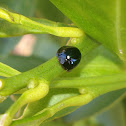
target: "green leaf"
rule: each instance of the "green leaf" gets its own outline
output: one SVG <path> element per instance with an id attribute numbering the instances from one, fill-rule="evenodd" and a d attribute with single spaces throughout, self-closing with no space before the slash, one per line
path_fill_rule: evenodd
<path id="1" fill-rule="evenodd" d="M 124 96 L 126 91 L 126 89 L 123 89 L 119 90 L 111 92 L 108 93 L 100 96 L 96 98 L 86 105 L 83 106 L 79 108 L 75 111 L 72 113 L 68 115 L 64 118 L 65 121 L 71 123 L 69 122 L 74 122 L 81 119 L 85 119 L 89 117 L 104 111 L 108 108 L 111 107 L 112 104 L 116 103 L 116 102 L 121 100 Z M 104 103 L 103 101 L 104 99 Z"/>
<path id="2" fill-rule="evenodd" d="M 126 26 L 126 13 L 125 15 L 126 10 L 125 6 L 126 2 L 125 0 L 92 0 L 68 0 L 50 0 L 55 6 L 63 12 L 66 16 L 70 18 L 70 20 L 74 22 L 77 26 L 84 30 L 84 32 L 88 34 L 88 35 L 96 40 L 101 43 L 112 51 L 116 53 L 120 58 L 126 61 L 126 36 L 125 28 Z"/>
<path id="3" fill-rule="evenodd" d="M 115 55 L 113 54 L 107 49 L 102 46 L 98 46 L 98 47 L 93 50 L 92 50 L 86 55 L 82 58 L 79 66 L 78 66 L 69 73 L 68 71 L 67 73 L 60 76 L 60 78 L 67 78 L 65 79 L 72 77 L 81 77 L 79 78 L 89 77 L 110 75 L 120 73 L 123 71 L 123 64 L 121 60 Z"/>
<path id="4" fill-rule="evenodd" d="M 17 75 L 17 74 L 20 74 L 20 72 L 19 71 L 23 72 L 31 69 L 35 67 L 46 61 L 44 59 L 36 58 L 36 57 L 32 56 L 31 57 L 13 56 L 13 55 L 6 56 L 6 57 L 4 56 L 4 57 L 1 56 L 0 59 L 1 62 L 3 62 L 3 63 L 0 63 L 1 66 L 0 69 L 1 71 L 0 71 L 0 74 L 1 76 L 5 76 L 5 77 L 11 77 L 11 76 Z M 4 96 L 0 96 L 0 103 L 3 102 L 7 98 L 6 96 L 5 97 Z M 18 69 L 19 71 L 15 70 L 15 69 Z M 7 65 L 9 65 L 8 67 Z M 11 67 L 9 67 L 10 65 Z M 5 63 L 5 64 L 2 64 Z M 7 64 L 7 65 L 4 65 Z M 13 68 L 10 68 L 13 67 Z M 15 68 L 15 69 L 12 69 Z"/>
<path id="5" fill-rule="evenodd" d="M 70 126 L 70 125 L 65 123 L 60 119 L 57 120 L 48 122 L 40 125 L 41 126 Z"/>
<path id="6" fill-rule="evenodd" d="M 42 18 L 40 17 L 45 18 L 53 21 L 60 22 L 69 23 L 71 22 L 67 19 L 69 18 L 67 18 L 62 14 L 60 10 L 59 10 L 48 0 L 38 0 L 37 4 L 36 13 L 36 17 Z M 48 10 L 49 7 L 51 11 Z"/>
<path id="7" fill-rule="evenodd" d="M 103 126 L 99 123 L 98 122 L 94 117 L 89 118 L 80 120 L 79 120 L 73 123 L 73 126 Z M 69 124 L 69 123 L 68 122 L 68 124 Z"/>
<path id="8" fill-rule="evenodd" d="M 104 84 L 106 83 L 110 84 L 119 82 L 119 80 L 122 76 L 123 75 L 122 70 L 123 72 L 123 67 L 122 63 L 118 57 L 112 54 L 112 53 L 101 46 L 102 47 L 98 47 L 85 56 L 82 60 L 80 64 L 80 66 L 76 67 L 74 70 L 69 73 L 69 72 L 60 76 L 60 77 L 55 79 L 54 82 L 52 82 L 50 86 L 55 87 L 55 86 L 58 87 L 59 85 L 60 89 L 62 87 L 67 88 L 72 86 L 72 83 L 74 83 L 73 87 L 76 88 L 80 86 L 81 87 L 86 86 L 90 83 L 92 86 L 96 84 L 96 85 L 104 83 Z M 120 75 L 118 74 L 122 73 L 122 75 Z M 125 79 L 125 74 L 124 76 L 124 81 Z M 107 78 L 111 78 L 109 80 Z M 72 81 L 70 80 L 74 80 L 74 82 Z M 119 79 L 118 80 L 117 78 L 119 77 Z M 107 80 L 109 81 L 107 82 L 106 82 Z M 116 78 L 117 80 L 115 80 Z M 79 81 L 79 85 L 78 83 Z"/>
<path id="9" fill-rule="evenodd" d="M 93 76 L 99 76 L 99 79 L 103 80 L 102 78 L 103 76 L 100 77 L 99 75 L 109 75 L 122 72 L 121 69 L 122 65 L 120 60 L 110 52 L 104 48 L 102 47 L 98 47 L 98 48 L 93 51 L 92 51 L 87 55 L 85 56 L 84 61 L 82 59 L 82 65 L 85 60 L 86 61 L 91 63 L 84 63 L 89 65 L 84 66 L 84 69 L 80 64 L 81 70 L 77 71 L 79 67 L 69 73 L 67 73 L 64 75 L 62 75 L 62 79 L 64 77 L 66 77 L 66 81 L 69 76 L 76 77 L 78 76 L 80 79 L 84 77 L 86 78 L 83 78 L 88 80 L 87 76 L 88 77 L 90 77 L 89 80 L 91 80 Z M 93 114 L 100 111 L 111 104 L 114 101 L 120 97 L 125 91 L 125 90 L 117 92 L 119 91 L 112 93 L 110 93 L 110 95 L 101 96 L 102 98 L 98 98 L 98 100 L 96 100 L 95 104 L 100 104 L 95 106 L 94 107 L 98 107 L 93 109 L 93 110 L 88 112 L 86 109 L 85 116 L 90 116 L 86 114 L 88 114 L 92 115 Z M 32 116 L 41 110 L 48 107 L 49 106 L 46 106 L 42 107 L 42 106 L 51 102 L 49 98 L 48 100 L 48 96 L 43 99 L 39 101 L 29 104 L 25 111 L 23 117 L 25 121 L 25 117 L 29 117 Z M 47 121 L 50 120 L 63 116 L 68 113 L 76 109 L 76 107 L 71 108 L 70 106 L 70 108 L 66 108 L 58 112 L 52 117 L 47 120 Z M 63 83 L 66 87 L 70 85 L 72 85 L 73 88 L 75 81 L 73 80 L 77 78 L 71 78 L 72 80 L 68 81 L 72 83 Z M 52 95 L 56 93 L 51 93 L 51 91 L 48 93 L 51 94 L 52 98 L 54 97 L 54 101 L 57 102 L 57 98 L 58 100 L 62 98 L 58 98 L 60 97 L 55 98 L 55 94 L 54 96 Z M 51 89 L 52 91 L 57 92 L 57 91 L 62 92 L 66 92 L 62 89 Z M 106 99 L 106 104 L 101 104 L 101 101 L 103 98 Z M 96 88 L 98 84 L 96 82 L 96 85 L 94 84 L 96 80 L 94 77 L 92 85 L 95 85 Z M 62 86 L 62 80 L 60 76 L 59 85 Z M 55 79 L 51 84 L 50 86 L 55 86 Z M 94 102 L 93 103 L 89 103 L 89 107 L 90 105 L 92 109 L 93 108 Z M 89 70 L 89 67 L 91 72 L 84 72 L 87 71 L 86 66 Z M 109 69 L 104 69 L 104 64 L 106 64 L 106 68 L 108 68 Z M 77 88 L 79 87 L 78 80 L 77 82 Z M 64 97 L 63 93 L 62 95 L 61 93 L 60 96 Z M 69 89 L 64 89 L 67 91 L 69 91 Z M 102 51 L 100 54 L 100 50 L 102 49 Z M 96 57 L 94 58 L 92 60 L 92 57 Z M 85 82 L 86 86 L 88 85 Z M 118 76 L 117 74 L 116 80 Z M 125 80 L 125 76 L 124 74 L 124 78 Z M 110 79 L 111 81 L 111 77 L 110 75 Z M 85 108 L 88 108 L 88 106 L 86 105 L 87 107 Z M 99 90 L 101 89 L 102 90 L 100 87 Z M 21 123 L 21 121 L 18 122 Z M 90 56 L 90 61 L 89 59 Z M 111 62 L 114 61 L 116 62 Z M 110 99 L 107 98 L 109 97 Z M 98 62 L 98 66 L 97 64 Z M 101 82 L 100 80 L 99 82 Z M 86 46 L 85 47 L 86 49 Z M 111 68 L 113 69 L 110 69 Z M 96 71 L 98 72 L 95 72 Z M 98 90 L 97 91 L 98 93 Z M 44 115 L 43 116 L 44 118 Z"/>
<path id="10" fill-rule="evenodd" d="M 83 87 L 84 87 L 88 86 L 88 82 L 89 82 L 94 78 L 94 79 L 91 83 L 92 87 L 94 84 L 97 88 L 98 82 L 96 82 L 97 79 L 94 77 L 98 77 L 99 75 L 99 79 L 98 79 L 100 82 L 99 84 L 104 83 L 108 79 L 103 80 L 102 77 L 106 75 L 108 76 L 112 75 L 116 73 L 121 73 L 122 71 L 122 63 L 118 58 L 117 56 L 113 55 L 110 51 L 106 49 L 101 46 L 92 51 L 82 59 L 82 61 L 79 67 L 75 68 L 71 73 L 67 73 L 61 76 L 60 77 L 58 81 L 58 78 L 56 79 L 58 83 L 56 85 L 59 83 L 59 86 L 62 86 L 63 83 L 64 87 L 66 87 L 72 85 L 74 85 L 73 86 L 77 84 L 76 89 L 82 82 Z M 101 108 L 97 109 L 97 111 L 100 111 L 103 109 Z M 100 88 L 99 86 L 97 92 L 100 91 L 101 86 Z M 55 85 L 52 81 L 52 85 L 50 86 L 55 86 Z M 87 114 L 89 112 L 86 110 L 86 112 L 83 112 Z M 110 76 L 110 80 L 114 80 L 111 78 Z M 107 89 L 107 85 L 103 85 L 106 86 L 106 90 Z M 73 77 L 77 77 L 75 78 L 71 78 Z M 81 80 L 82 78 L 82 81 L 78 81 Z M 114 81 L 117 82 L 117 81 L 118 80 Z M 95 81 L 96 83 L 96 85 L 95 85 Z M 115 85 L 115 84 L 116 83 L 112 84 Z M 119 83 L 116 84 L 119 85 Z M 109 97 L 108 95 L 107 99 Z M 108 105 L 107 103 L 106 107 Z M 124 77 L 125 79 L 125 74 Z M 120 78 L 119 76 L 119 78 L 118 81 Z M 103 90 L 102 93 L 104 92 Z M 88 109 L 91 110 L 93 109 Z M 90 115 L 90 110 L 89 113 Z M 115 76 L 114 78 L 116 78 Z M 105 88 L 103 89 L 105 90 Z M 117 76 L 118 78 L 118 75 Z M 78 80 L 77 78 L 78 77 Z M 91 78 L 88 78 L 89 77 Z M 63 79 L 65 80 L 62 80 Z M 77 79 L 77 82 L 76 80 Z M 101 78 L 101 81 L 100 80 Z M 54 81 L 55 83 L 55 80 Z M 117 96 L 118 98 L 118 95 Z M 95 112 L 95 109 L 94 110 Z"/>
<path id="11" fill-rule="evenodd" d="M 0 62 L 0 76 L 7 77 L 9 77 L 20 74 L 20 72 L 16 70 L 11 67 L 4 64 Z"/>
<path id="12" fill-rule="evenodd" d="M 3 114 L 13 103 L 13 102 L 10 98 L 9 96 L 5 101 L 0 104 L 0 114 Z"/>
<path id="13" fill-rule="evenodd" d="M 44 61 L 45 63 L 45 59 L 41 59 L 33 56 L 28 57 L 18 56 L 8 55 L 10 56 L 2 57 L 1 55 L 0 60 L 1 62 L 10 66 L 16 69 L 17 70 L 21 71 L 22 72 L 29 70 L 43 63 Z"/>
<path id="14" fill-rule="evenodd" d="M 23 88 L 28 85 L 27 84 L 28 80 L 32 79 L 33 78 L 43 78 L 48 80 L 49 81 L 53 79 L 62 73 L 65 72 L 60 65 L 57 59 L 57 57 L 55 57 L 51 59 L 47 62 L 33 69 L 21 74 L 17 77 L 18 76 L 14 77 L 16 76 L 9 78 L 5 79 L 1 79 L 3 83 L 4 84 L 5 84 L 4 88 L 0 91 L 0 94 L 3 95 L 8 95 L 17 91 Z M 67 44 L 71 45 L 69 44 L 72 43 L 81 50 L 81 54 L 84 55 L 85 55 L 91 50 L 94 48 L 95 48 L 99 45 L 97 43 L 93 42 L 94 41 L 87 36 L 82 37 L 84 38 L 75 38 L 71 39 L 70 43 Z M 27 75 L 27 79 L 26 77 Z M 13 80 L 13 84 L 12 82 Z"/>
<path id="15" fill-rule="evenodd" d="M 125 126 L 126 124 L 125 119 L 126 119 L 124 111 L 124 106 L 123 108 L 122 102 L 118 102 L 120 103 L 113 104 L 115 105 L 113 106 L 109 109 L 106 111 L 102 113 L 96 117 L 99 122 L 100 123 L 105 126 Z"/>
<path id="16" fill-rule="evenodd" d="M 38 112 L 44 109 L 45 108 L 49 107 L 59 102 L 60 101 L 69 97 L 78 95 L 78 90 L 76 89 L 50 89 L 49 94 L 44 98 L 40 100 L 33 103 L 30 103 L 25 110 L 23 114 L 22 118 L 29 117 L 34 115 Z M 69 110 L 68 108 L 67 111 L 62 114 L 69 113 L 69 111 L 71 111 L 71 109 Z M 74 109 L 75 111 L 75 108 Z"/>
<path id="17" fill-rule="evenodd" d="M 10 38 L 0 38 L 0 54 L 3 56 L 8 56 L 14 48 L 15 46 L 19 41 L 21 37 L 12 37 Z"/>
<path id="18" fill-rule="evenodd" d="M 45 122 L 50 122 L 51 121 L 65 116 L 76 110 L 78 107 L 74 106 L 72 107 L 67 107 L 58 112 L 53 116 L 46 120 Z"/>
<path id="19" fill-rule="evenodd" d="M 4 7 L 8 9 L 8 8 L 14 11 L 16 11 L 16 12 L 26 16 L 34 16 L 35 11 L 36 7 L 36 3 L 37 5 L 36 0 L 29 0 L 25 1 L 27 0 L 22 0 L 17 2 L 17 0 L 8 0 L 10 1 L 6 0 L 1 0 L 0 2 L 0 6 Z M 32 4 L 29 4 L 30 3 Z"/>
<path id="20" fill-rule="evenodd" d="M 123 104 L 125 115 L 126 118 L 126 97 L 125 97 L 122 102 Z"/>
<path id="21" fill-rule="evenodd" d="M 79 105 L 77 105 L 79 101 L 80 103 L 81 101 L 82 95 L 78 95 L 80 96 L 73 96 L 69 98 L 66 98 L 61 101 L 60 102 L 49 107 L 44 109 L 38 113 L 34 116 L 27 118 L 26 118 L 19 120 L 14 121 L 11 126 L 20 125 L 35 125 L 33 124 L 39 125 L 45 120 L 53 116 L 55 117 L 55 115 L 59 110 L 63 110 L 64 108 L 75 106 L 75 107 Z M 86 103 L 88 102 L 87 100 L 90 96 L 91 95 L 86 95 L 84 96 L 83 94 L 83 99 L 84 97 L 83 101 Z M 57 116 L 59 116 L 59 114 L 61 114 L 63 115 L 63 111 L 60 113 L 59 112 Z M 68 113 L 67 110 L 66 112 Z M 54 117 L 53 119 L 55 119 Z"/>

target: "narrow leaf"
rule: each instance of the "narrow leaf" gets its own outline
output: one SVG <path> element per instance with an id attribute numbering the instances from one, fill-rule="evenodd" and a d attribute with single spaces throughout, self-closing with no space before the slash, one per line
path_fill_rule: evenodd
<path id="1" fill-rule="evenodd" d="M 7 77 L 9 77 L 20 74 L 20 72 L 12 68 L 11 67 L 4 64 L 0 62 L 0 76 Z"/>

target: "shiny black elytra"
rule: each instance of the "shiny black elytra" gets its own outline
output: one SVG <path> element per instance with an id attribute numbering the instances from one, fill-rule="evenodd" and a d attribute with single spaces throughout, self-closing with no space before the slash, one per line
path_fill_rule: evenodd
<path id="1" fill-rule="evenodd" d="M 64 69 L 68 71 L 72 69 L 76 66 L 77 66 L 81 59 L 81 54 L 78 48 L 70 46 L 64 46 L 60 48 L 57 52 L 57 57 L 59 61 L 59 62 Z"/>

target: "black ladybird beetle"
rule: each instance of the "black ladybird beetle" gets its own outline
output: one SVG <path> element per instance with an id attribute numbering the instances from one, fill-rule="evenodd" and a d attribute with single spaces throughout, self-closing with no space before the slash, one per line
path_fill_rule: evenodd
<path id="1" fill-rule="evenodd" d="M 59 49 L 57 52 L 57 57 L 59 61 L 59 62 L 64 69 L 68 71 L 72 69 L 76 66 L 77 66 L 81 59 L 81 54 L 78 48 L 70 46 L 64 46 L 60 48 Z"/>

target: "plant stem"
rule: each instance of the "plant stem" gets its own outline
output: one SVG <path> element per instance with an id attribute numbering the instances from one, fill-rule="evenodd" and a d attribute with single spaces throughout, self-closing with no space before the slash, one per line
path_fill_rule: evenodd
<path id="1" fill-rule="evenodd" d="M 47 82 L 44 80 L 37 80 L 37 82 L 35 82 L 35 80 L 32 81 L 34 82 L 29 82 L 33 85 L 37 85 L 35 83 L 39 82 L 38 83 L 38 84 L 39 85 L 34 88 L 30 89 L 23 93 L 19 99 L 13 104 L 3 116 L 4 118 L 4 122 L 2 119 L 0 123 L 2 126 L 9 126 L 12 121 L 13 118 L 17 111 L 24 105 L 28 103 L 33 102 L 40 99 L 44 97 L 48 94 L 49 89 L 48 82 Z"/>
<path id="2" fill-rule="evenodd" d="M 50 81 L 58 75 L 62 73 L 64 71 L 61 66 L 60 66 L 56 57 L 53 58 L 45 63 L 29 71 L 23 73 L 16 76 L 10 77 L 11 78 L 2 79 L 0 80 L 3 86 L 3 87 L 0 92 L 0 95 L 4 96 L 5 95 L 9 95 L 27 86 L 28 82 L 32 79 L 35 78 L 44 79 L 48 81 Z M 13 87 L 15 88 L 12 88 Z"/>
<path id="3" fill-rule="evenodd" d="M 41 65 L 33 69 L 23 73 L 19 74 L 19 75 L 4 79 L 0 79 L 1 82 L 3 86 L 1 88 L 0 95 L 3 96 L 9 95 L 21 89 L 26 87 L 29 80 L 35 78 L 45 79 L 46 80 L 50 82 L 56 77 L 66 72 L 61 66 L 58 61 L 57 57 L 55 57 L 53 58 Z M 88 36 L 84 36 L 80 38 L 74 38 L 69 41 L 68 45 L 72 45 L 75 46 L 81 51 L 82 57 L 88 53 L 91 49 L 96 48 L 99 44 L 92 42 L 92 41 Z"/>
<path id="4" fill-rule="evenodd" d="M 11 126 L 19 125 L 20 123 L 22 124 L 24 123 L 26 125 L 35 121 L 38 123 L 35 125 L 40 125 L 42 122 L 50 117 L 51 117 L 57 113 L 58 111 L 63 110 L 63 109 L 68 107 L 75 106 L 77 107 L 78 105 L 78 107 L 82 105 L 86 104 L 91 101 L 91 100 L 95 97 L 90 94 L 84 94 L 86 95 L 81 95 L 75 96 L 65 99 L 54 105 L 45 109 L 38 113 L 36 115 L 29 118 L 24 119 L 26 118 L 19 120 L 15 120 L 17 121 L 12 122 Z"/>
<path id="5" fill-rule="evenodd" d="M 77 28 L 71 27 L 54 27 L 45 25 L 34 21 L 22 15 L 10 12 L 7 10 L 0 8 L 0 18 L 2 18 L 10 22 L 15 24 L 19 24 L 27 27 L 30 28 L 42 31 L 43 34 L 43 32 L 57 36 L 64 37 L 80 37 L 84 35 L 83 31 Z"/>
<path id="6" fill-rule="evenodd" d="M 64 78 L 57 80 L 59 79 L 53 80 L 53 81 L 50 85 L 51 88 L 82 88 L 88 86 L 101 85 L 105 85 L 110 84 L 108 85 L 116 83 L 126 82 L 126 73 L 122 72 L 124 73 L 118 74 L 117 74 L 106 76 L 91 77 L 83 78 L 78 78 L 70 79 L 72 78 L 62 79 Z M 66 84 L 67 82 L 67 86 Z M 126 87 L 126 84 L 125 85 Z"/>

